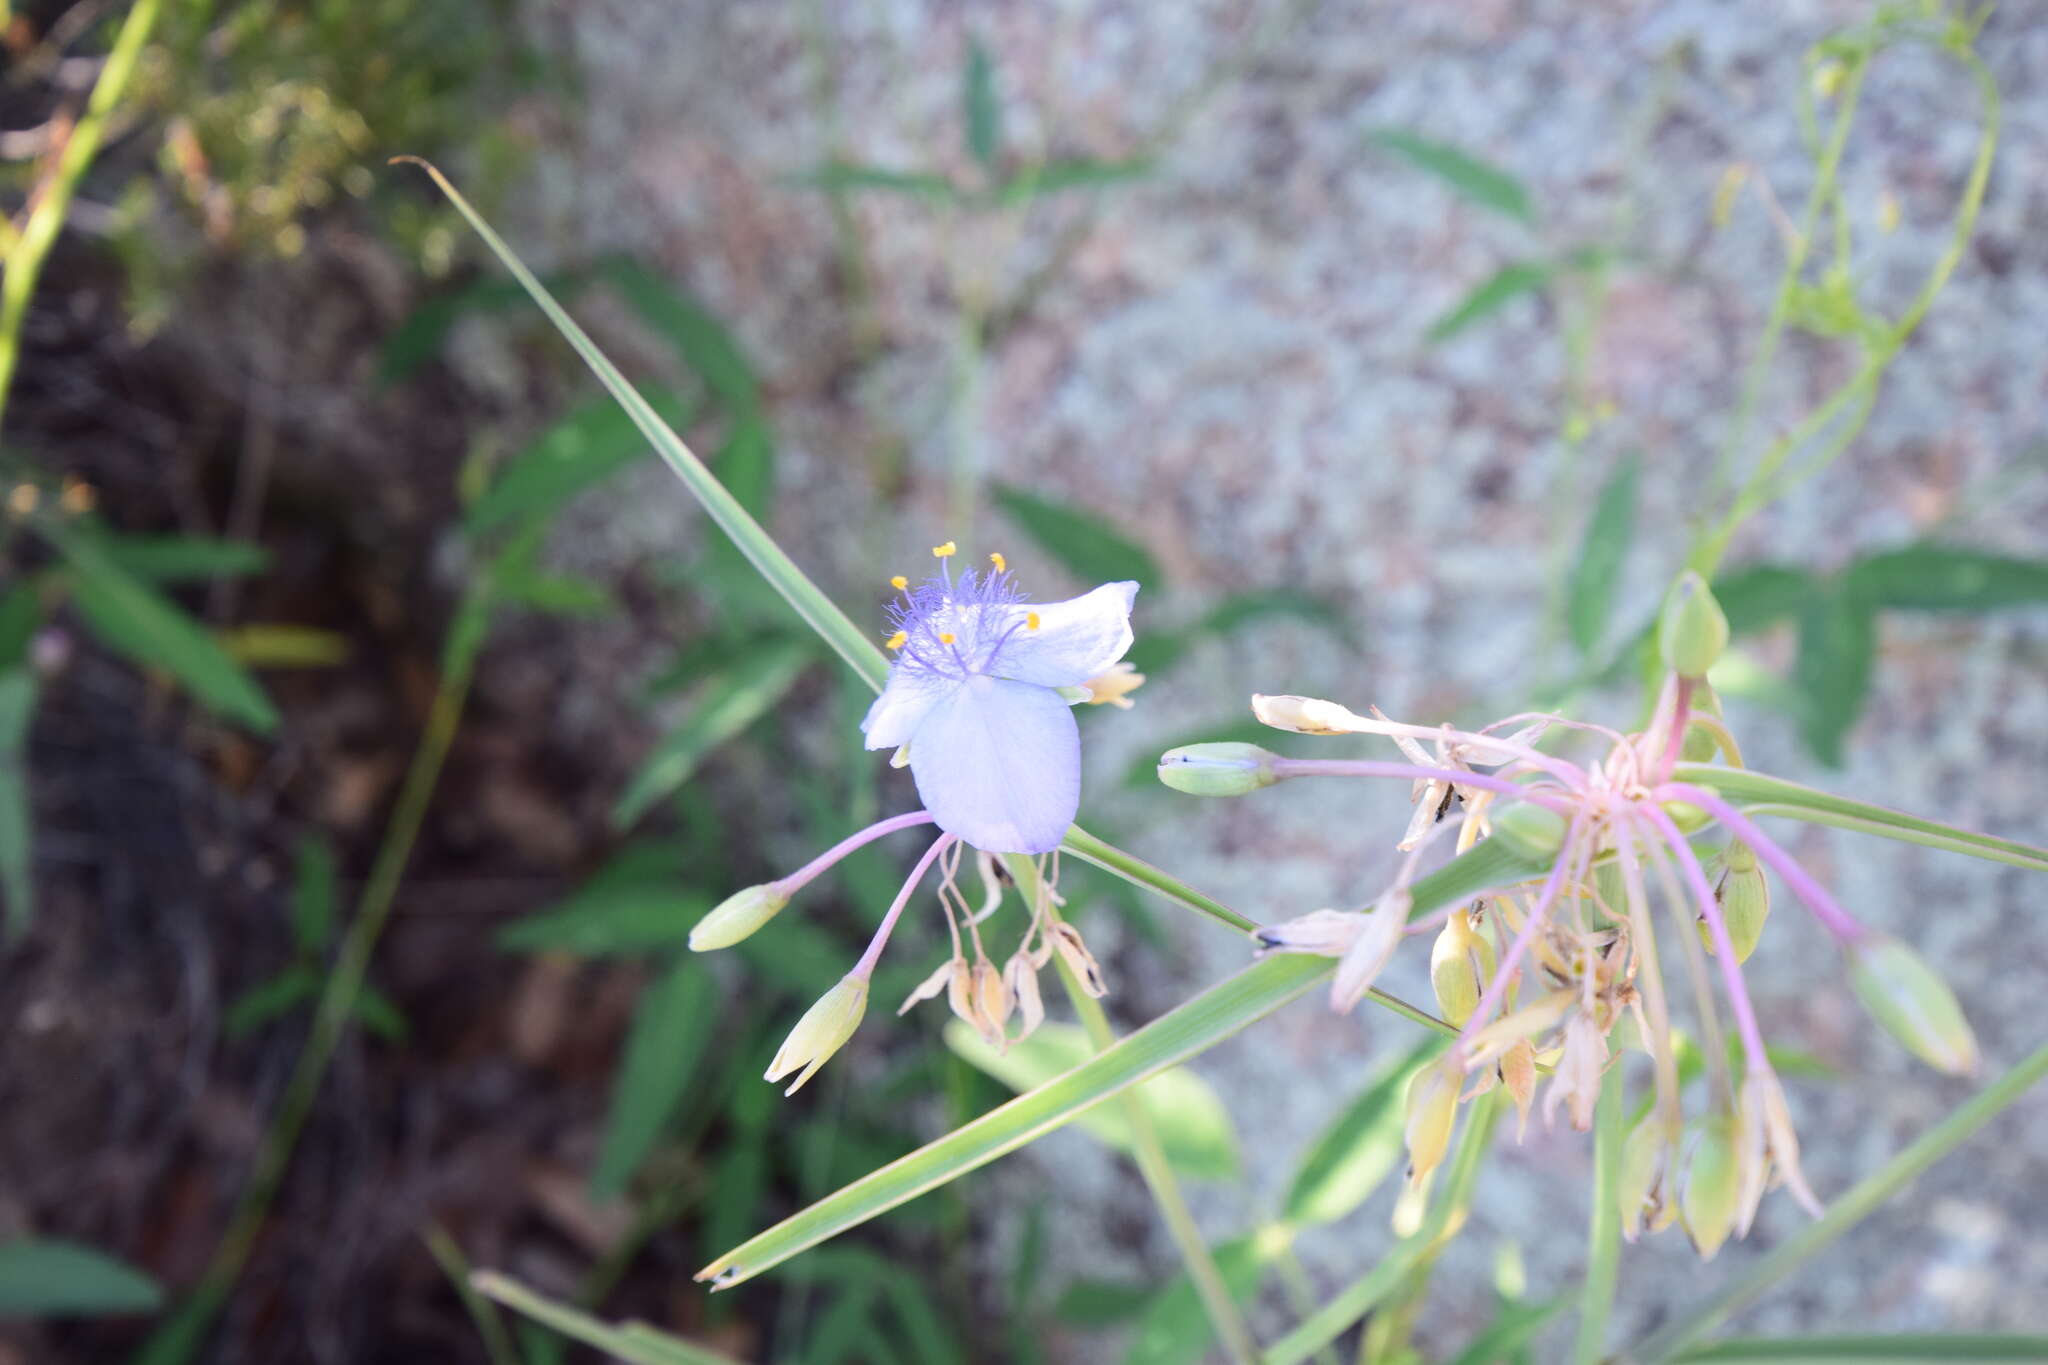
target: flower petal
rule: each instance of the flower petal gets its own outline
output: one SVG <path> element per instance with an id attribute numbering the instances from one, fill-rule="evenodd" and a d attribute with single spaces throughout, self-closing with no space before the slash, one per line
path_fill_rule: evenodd
<path id="1" fill-rule="evenodd" d="M 1133 642 L 1129 614 L 1138 585 L 1134 580 L 1105 584 L 1080 597 L 1032 608 L 1013 608 L 1014 613 L 1036 612 L 1038 629 L 1015 628 L 985 670 L 998 677 L 1050 688 L 1082 685 L 1120 660 Z"/>
<path id="2" fill-rule="evenodd" d="M 1059 846 L 1078 809 L 1080 768 L 1078 729 L 1068 706 L 1056 693 L 1044 687 L 976 675 L 932 705 L 913 737 L 909 761 L 920 796 L 940 827 L 977 849 L 993 852 L 1041 853 Z"/>
<path id="3" fill-rule="evenodd" d="M 861 724 L 867 750 L 897 747 L 907 742 L 949 689 L 959 686 L 959 680 L 913 670 L 900 664 L 892 668 L 883 691 L 871 705 Z"/>

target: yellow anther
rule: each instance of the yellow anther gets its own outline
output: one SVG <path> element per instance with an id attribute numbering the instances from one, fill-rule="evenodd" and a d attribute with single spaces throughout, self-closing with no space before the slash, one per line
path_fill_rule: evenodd
<path id="1" fill-rule="evenodd" d="M 1005 556 L 999 552 L 992 552 L 989 557 L 997 572 L 1007 572 L 1007 565 Z"/>
<path id="2" fill-rule="evenodd" d="M 898 630 L 887 639 L 884 647 L 890 650 L 900 650 L 907 642 L 907 633 L 902 630 Z"/>
<path id="3" fill-rule="evenodd" d="M 950 540 L 941 545 L 933 547 L 932 554 L 936 557 L 942 559 L 955 555 L 958 551 L 957 543 Z"/>
<path id="4" fill-rule="evenodd" d="M 953 633 L 948 632 L 939 634 L 938 638 L 941 643 L 947 645 L 951 645 L 955 643 L 957 638 Z"/>
<path id="5" fill-rule="evenodd" d="M 889 581 L 892 588 L 898 591 L 907 591 L 908 581 L 907 577 L 901 575 L 891 576 Z"/>
<path id="6" fill-rule="evenodd" d="M 1026 629 L 1037 631 L 1041 625 L 1041 619 L 1038 613 L 1034 611 L 1028 611 L 1025 620 Z"/>

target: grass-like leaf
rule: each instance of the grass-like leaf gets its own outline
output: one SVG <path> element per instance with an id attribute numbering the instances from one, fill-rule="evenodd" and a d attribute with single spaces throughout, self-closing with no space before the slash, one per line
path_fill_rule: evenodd
<path id="1" fill-rule="evenodd" d="M 2048 1361 L 2048 1335 L 1899 1334 L 1732 1339 L 1688 1351 L 1672 1358 L 1683 1365 L 1822 1365 L 1965 1365 L 1971 1362 L 2035 1362 Z"/>
<path id="2" fill-rule="evenodd" d="M 123 571 L 91 538 L 57 533 L 55 541 L 67 564 L 74 601 L 94 635 L 110 648 L 143 667 L 166 670 L 205 707 L 262 735 L 275 731 L 278 714 L 255 681 L 195 619 L 155 589 Z"/>
<path id="3" fill-rule="evenodd" d="M 1842 763 L 1845 738 L 1861 715 L 1868 693 L 1876 649 L 1876 619 L 1871 605 L 1845 583 L 1809 597 L 1800 615 L 1799 647 L 1792 676 L 1801 701 L 1801 734 L 1811 752 L 1825 764 L 1838 767 Z"/>
<path id="4" fill-rule="evenodd" d="M 17 938 L 29 929 L 34 915 L 32 868 L 33 847 L 28 784 L 28 733 L 34 710 L 37 691 L 33 672 L 25 664 L 0 668 L 0 920 L 7 938 Z"/>
<path id="5" fill-rule="evenodd" d="M 691 1085 L 711 1033 L 718 992 L 701 960 L 686 954 L 641 992 L 622 1061 L 615 1074 L 611 1102 L 591 1183 L 592 1193 L 603 1200 L 618 1196 L 653 1147 Z"/>
<path id="6" fill-rule="evenodd" d="M 2048 849 L 1980 834 L 1758 773 L 1704 764 L 1680 763 L 1674 772 L 1677 780 L 1713 787 L 1723 798 L 1743 806 L 1751 815 L 1778 815 L 1927 846 L 2039 871 L 2048 871 Z"/>
<path id="7" fill-rule="evenodd" d="M 1282 1218 L 1295 1227 L 1334 1222 L 1351 1214 L 1397 1169 L 1404 1155 L 1404 1103 L 1407 1087 L 1415 1072 L 1443 1049 L 1442 1039 L 1430 1038 L 1388 1068 L 1318 1135 L 1299 1164 L 1284 1201 Z"/>
<path id="8" fill-rule="evenodd" d="M 1566 1301 L 1561 1297 L 1540 1303 L 1503 1305 L 1490 1325 L 1475 1338 L 1451 1361 L 1449 1365 L 1492 1365 L 1512 1358 L 1532 1341 L 1563 1307 Z"/>
<path id="9" fill-rule="evenodd" d="M 1463 296 L 1460 301 L 1431 323 L 1425 334 L 1425 340 L 1432 344 L 1447 340 L 1498 311 L 1516 299 L 1539 290 L 1554 276 L 1555 268 L 1545 262 L 1512 262 L 1502 267 Z"/>
<path id="10" fill-rule="evenodd" d="M 830 162 L 792 178 L 794 183 L 831 192 L 860 191 L 877 191 L 943 202 L 957 198 L 957 190 L 950 180 L 941 174 L 900 171 L 887 168 L 840 162 Z"/>
<path id="11" fill-rule="evenodd" d="M 1006 485 L 998 484 L 991 489 L 996 503 L 1032 541 L 1087 585 L 1133 578 L 1156 591 L 1164 578 L 1150 554 L 1095 514 Z"/>
<path id="12" fill-rule="evenodd" d="M 572 1339 L 589 1345 L 631 1365 L 740 1365 L 730 1357 L 636 1322 L 612 1325 L 544 1297 L 505 1276 L 491 1271 L 478 1271 L 471 1276 L 470 1283 L 476 1291 Z"/>
<path id="13" fill-rule="evenodd" d="M 269 553 L 259 545 L 247 542 L 181 535 L 119 535 L 104 531 L 92 532 L 105 556 L 118 568 L 136 578 L 160 584 L 169 584 L 211 580 L 216 577 L 240 577 L 263 572 L 270 563 Z"/>
<path id="14" fill-rule="evenodd" d="M 1208 1083 L 1186 1068 L 1172 1068 L 1134 1090 L 1152 1116 L 1166 1156 L 1178 1172 L 1197 1179 L 1227 1181 L 1240 1175 L 1238 1140 L 1229 1111 Z M 1022 1094 L 1078 1066 L 1096 1053 L 1084 1030 L 1074 1025 L 1046 1023 L 1028 1038 L 1011 1043 L 1005 1052 L 991 1047 L 965 1022 L 953 1018 L 945 1025 L 944 1041 L 956 1055 Z M 1083 1115 L 1078 1123 L 1091 1134 L 1128 1155 L 1137 1145 L 1121 1106 L 1107 1106 Z"/>
<path id="15" fill-rule="evenodd" d="M 712 678 L 686 717 L 657 744 L 614 807 L 613 820 L 620 826 L 629 825 L 688 779 L 704 757 L 760 719 L 786 695 L 806 666 L 817 656 L 807 641 L 772 641 L 742 656 Z"/>
<path id="16" fill-rule="evenodd" d="M 1002 136 L 1000 99 L 996 87 L 993 61 L 987 48 L 978 36 L 970 39 L 963 89 L 964 118 L 968 152 L 984 170 L 993 170 L 1000 153 Z"/>
<path id="17" fill-rule="evenodd" d="M 472 537 L 538 514 L 551 513 L 570 498 L 649 453 L 650 443 L 631 417 L 614 402 L 600 399 L 583 405 L 545 432 L 533 445 L 512 459 L 484 495 L 471 505 L 464 519 L 464 530 Z M 679 396 L 655 391 L 647 400 L 652 410 L 665 420 L 678 426 L 688 419 L 690 408 Z"/>
<path id="18" fill-rule="evenodd" d="M 1182 1271 L 1157 1292 L 1144 1307 L 1122 1365 L 1196 1365 L 1207 1358 L 1215 1336 L 1191 1278 Z M 1264 1265 L 1265 1244 L 1254 1235 L 1219 1244 L 1214 1250 L 1215 1264 L 1232 1298 L 1242 1305 L 1256 1294 Z"/>
<path id="19" fill-rule="evenodd" d="M 1948 611 L 1981 611 L 2048 602 L 2048 560 L 2013 558 L 1950 545 L 1920 544 L 1871 555 L 1851 565 L 1844 576 L 1866 599 L 1879 608 Z"/>
<path id="20" fill-rule="evenodd" d="M 1621 461 L 1600 491 L 1567 586 L 1566 614 L 1571 638 L 1582 657 L 1591 658 L 1599 647 L 1606 632 L 1615 591 L 1632 540 L 1635 525 L 1637 477 L 1640 461 L 1632 454 Z"/>
<path id="21" fill-rule="evenodd" d="M 724 1254 L 699 1274 L 722 1288 L 749 1279 L 801 1252 L 1035 1140 L 1137 1084 L 1204 1051 L 1309 991 L 1334 968 L 1328 959 L 1278 955 L 1252 965 L 1107 1048 L 1082 1065 L 843 1188 Z M 1541 872 L 1490 839 L 1412 886 L 1417 915 Z"/>
<path id="22" fill-rule="evenodd" d="M 600 875 L 563 902 L 504 927 L 496 937 L 497 946 L 508 951 L 563 951 L 582 956 L 641 952 L 683 943 L 696 920 L 711 906 L 701 894 L 683 888 L 673 876 Z"/>
<path id="23" fill-rule="evenodd" d="M 298 964 L 249 988 L 227 1005 L 223 1018 L 223 1030 L 228 1038 L 237 1040 L 247 1037 L 271 1021 L 288 1013 L 317 996 L 323 983 L 323 977 L 309 965 Z"/>
<path id="24" fill-rule="evenodd" d="M 1412 165 L 1438 178 L 1466 200 L 1526 224 L 1534 222 L 1534 212 L 1528 190 L 1516 177 L 1450 144 L 1434 141 L 1402 128 L 1387 128 L 1371 134 L 1370 141 Z"/>
<path id="25" fill-rule="evenodd" d="M 91 1248 L 65 1241 L 30 1239 L 0 1245 L 0 1318 L 141 1313 L 156 1309 L 162 1301 L 161 1291 L 149 1277 L 117 1260 Z"/>
<path id="26" fill-rule="evenodd" d="M 1066 192 L 1100 189 L 1144 179 L 1154 171 L 1156 164 L 1151 158 L 1140 157 L 1121 160 L 1069 159 L 1051 162 L 1025 168 L 1006 181 L 997 195 L 997 201 L 1004 206 L 1013 206 L 1035 198 Z"/>
<path id="27" fill-rule="evenodd" d="M 301 839 L 296 849 L 294 879 L 290 908 L 294 940 L 301 953 L 311 955 L 324 950 L 333 937 L 335 917 L 337 873 L 336 860 L 331 846 L 322 836 L 309 834 Z"/>

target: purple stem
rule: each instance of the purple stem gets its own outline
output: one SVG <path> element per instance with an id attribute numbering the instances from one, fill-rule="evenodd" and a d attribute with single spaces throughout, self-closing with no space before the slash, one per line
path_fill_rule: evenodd
<path id="1" fill-rule="evenodd" d="M 1548 915 L 1564 883 L 1567 864 L 1581 862 L 1577 839 L 1582 822 L 1575 820 L 1568 831 L 1555 863 L 1522 927 L 1473 1010 L 1453 1049 L 1453 1055 L 1461 1066 L 1470 1041 L 1489 1020 L 1492 1013 L 1501 1003 L 1523 957 Z"/>
<path id="2" fill-rule="evenodd" d="M 1724 800 L 1702 788 L 1688 783 L 1666 783 L 1650 794 L 1656 801 L 1675 800 L 1689 803 L 1709 812 L 1783 877 L 1806 906 L 1844 946 L 1857 942 L 1868 933 L 1792 856 L 1763 833 L 1752 821 Z"/>
<path id="3" fill-rule="evenodd" d="M 917 887 L 935 860 L 954 840 L 955 836 L 944 832 L 927 850 L 914 867 L 865 951 L 850 974 L 865 980 L 870 977 L 897 920 Z"/>
<path id="4" fill-rule="evenodd" d="M 1658 767 L 1655 780 L 1659 783 L 1668 782 L 1682 750 L 1684 733 L 1688 722 L 1689 705 L 1694 686 L 1693 679 L 1681 677 L 1677 682 L 1671 727 L 1662 758 Z"/>
<path id="5" fill-rule="evenodd" d="M 1279 758 L 1272 761 L 1271 770 L 1276 776 L 1289 777 L 1320 776 L 1343 777 L 1379 777 L 1448 782 L 1534 802 L 1562 812 L 1567 804 L 1559 798 L 1541 799 L 1547 790 L 1489 775 L 1462 770 L 1365 760 L 1324 760 Z"/>
<path id="6" fill-rule="evenodd" d="M 1688 884 L 1712 936 L 1723 982 L 1752 1069 L 1762 1075 L 1770 1072 L 1767 1054 L 1719 904 L 1693 849 L 1668 815 L 1658 805 L 1637 806 L 1636 817 L 1652 823 L 1676 859 L 1681 875 Z"/>
<path id="7" fill-rule="evenodd" d="M 882 820 L 846 838 L 794 872 L 772 884 L 785 897 L 792 895 L 834 864 L 865 844 L 900 830 L 932 822 L 936 819 L 928 811 L 920 810 Z"/>

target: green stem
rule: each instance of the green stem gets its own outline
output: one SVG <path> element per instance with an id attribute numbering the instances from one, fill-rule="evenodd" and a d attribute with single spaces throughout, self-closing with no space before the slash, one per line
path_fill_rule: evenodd
<path id="1" fill-rule="evenodd" d="M 138 0 L 124 20 L 87 103 L 86 111 L 66 139 L 51 180 L 32 196 L 33 205 L 21 234 L 7 245 L 0 281 L 0 419 L 4 419 L 6 403 L 20 355 L 22 330 L 30 300 L 41 269 L 60 232 L 79 181 L 96 156 L 112 113 L 124 94 L 140 54 L 162 10 L 161 0 Z"/>
<path id="2" fill-rule="evenodd" d="M 1381 1259 L 1367 1274 L 1342 1291 L 1290 1333 L 1267 1349 L 1265 1365 L 1298 1365 L 1334 1341 L 1404 1282 L 1409 1271 L 1430 1251 L 1449 1226 L 1454 1215 L 1469 1204 L 1484 1154 L 1500 1110 L 1501 1088 L 1470 1102 L 1470 1110 L 1442 1200 L 1433 1206 L 1422 1228 Z"/>
<path id="3" fill-rule="evenodd" d="M 1284 1291 L 1289 1301 L 1291 1311 L 1305 1318 L 1316 1310 L 1313 1286 L 1305 1266 L 1293 1245 L 1293 1229 L 1282 1226 L 1278 1228 L 1288 1239 L 1276 1259 Z M 1315 1354 L 1316 1365 L 1340 1365 L 1340 1359 L 1333 1346 L 1326 1346 Z"/>
<path id="4" fill-rule="evenodd" d="M 1154 1202 L 1178 1250 L 1216 1335 L 1236 1365 L 1260 1365 L 1260 1351 L 1195 1221 L 1151 1119 L 1135 1088 L 1126 1088 L 1116 1099 L 1132 1135 L 1133 1155 Z M 1053 957 L 1066 995 L 1097 1053 L 1118 1041 L 1099 1000 L 1085 991 L 1062 955 Z M 1005 862 L 1027 903 L 1035 903 L 1044 888 L 1034 861 L 1021 855 L 1006 855 Z"/>
<path id="5" fill-rule="evenodd" d="M 1617 1286 L 1620 1243 L 1620 1219 L 1618 1183 L 1621 1150 L 1626 1137 L 1622 1069 L 1617 1066 L 1609 1071 L 1603 1083 L 1595 1114 L 1594 1183 L 1590 1213 L 1588 1256 L 1575 1359 L 1581 1365 L 1594 1365 L 1601 1357 Z"/>
<path id="6" fill-rule="evenodd" d="M 1746 1273 L 1695 1309 L 1614 1358 L 1618 1365 L 1649 1365 L 1671 1358 L 1782 1281 L 1794 1270 L 1900 1192 L 1930 1166 L 1962 1144 L 2048 1073 L 2048 1045 L 2044 1045 L 1949 1115 L 1879 1169 L 1837 1199 L 1822 1217 L 1757 1261 Z"/>
<path id="7" fill-rule="evenodd" d="M 137 1365 L 168 1365 L 188 1359 L 200 1345 L 247 1262 L 351 1015 L 377 942 L 393 908 L 395 896 L 458 727 L 488 622 L 491 594 L 486 580 L 473 584 L 459 604 L 444 646 L 440 682 L 378 853 L 316 1009 L 312 1029 L 293 1070 L 277 1112 L 262 1139 L 250 1179 L 235 1208 L 227 1230 L 187 1303 L 148 1340 L 136 1358 Z"/>
<path id="8" fill-rule="evenodd" d="M 521 1365 L 521 1359 L 496 1305 L 477 1291 L 471 1282 L 471 1268 L 463 1252 L 450 1233 L 438 1221 L 430 1221 L 421 1235 L 423 1242 L 452 1285 L 478 1332 L 491 1365 Z"/>

